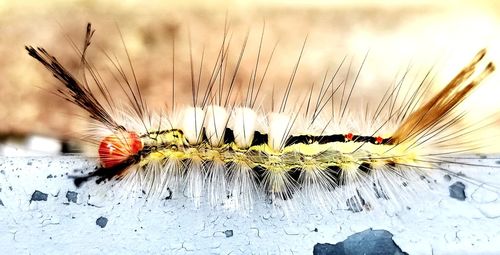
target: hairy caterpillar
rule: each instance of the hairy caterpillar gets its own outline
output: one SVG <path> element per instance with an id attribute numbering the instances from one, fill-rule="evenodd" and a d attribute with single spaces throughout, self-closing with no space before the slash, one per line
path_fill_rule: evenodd
<path id="1" fill-rule="evenodd" d="M 485 61 L 486 50 L 482 50 L 438 93 L 428 97 L 430 83 L 427 76 L 419 84 L 409 89 L 403 89 L 403 80 L 387 90 L 377 106 L 359 112 L 349 104 L 361 67 L 350 85 L 346 80 L 336 81 L 337 73 L 344 62 L 331 74 L 326 74 L 316 96 L 312 86 L 303 99 L 290 107 L 289 97 L 304 48 L 301 51 L 281 99 L 273 109 L 268 113 L 256 103 L 272 56 L 264 67 L 262 78 L 257 78 L 260 51 L 247 88 L 239 92 L 245 95 L 243 102 L 233 104 L 236 76 L 246 48 L 246 39 L 242 46 L 235 65 L 228 69 L 229 41 L 226 30 L 214 67 L 206 86 L 202 88 L 200 81 L 201 74 L 196 74 L 191 56 L 192 106 L 181 108 L 170 102 L 170 108 L 156 113 L 150 111 L 143 98 L 137 80 L 130 81 L 119 63 L 113 62 L 117 73 L 117 79 L 130 104 L 128 110 L 117 111 L 112 93 L 101 80 L 97 70 L 87 61 L 86 54 L 95 30 L 88 24 L 83 48 L 79 51 L 84 72 L 81 80 L 62 66 L 58 60 L 42 48 L 25 47 L 29 54 L 45 66 L 64 86 L 58 90 L 59 95 L 85 110 L 103 132 L 93 138 L 97 141 L 100 165 L 95 171 L 74 180 L 77 186 L 95 177 L 98 184 L 106 180 L 128 181 L 140 187 L 149 195 L 182 194 L 192 198 L 197 205 L 205 194 L 210 204 L 219 205 L 231 200 L 237 208 L 250 209 L 257 197 L 266 197 L 274 201 L 290 201 L 300 197 L 305 201 L 316 201 L 322 207 L 332 207 L 340 203 L 353 203 L 369 209 L 375 206 L 380 199 L 397 200 L 414 191 L 404 188 L 408 182 L 424 181 L 430 173 L 439 170 L 457 174 L 442 168 L 441 163 L 455 163 L 453 158 L 473 151 L 477 146 L 475 135 L 485 123 L 462 127 L 460 124 L 466 114 L 456 108 L 495 68 L 493 63 Z M 91 90 L 86 74 L 90 74 L 98 90 Z M 364 124 L 355 122 L 358 117 Z M 352 113 L 360 116 L 347 117 Z"/>

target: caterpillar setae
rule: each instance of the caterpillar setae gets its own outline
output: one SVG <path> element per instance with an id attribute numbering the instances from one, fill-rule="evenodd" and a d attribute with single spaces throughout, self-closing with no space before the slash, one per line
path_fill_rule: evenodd
<path id="1" fill-rule="evenodd" d="M 63 86 L 58 91 L 59 95 L 86 111 L 96 124 L 98 132 L 90 133 L 98 146 L 99 164 L 93 172 L 74 178 L 75 185 L 79 186 L 92 179 L 97 183 L 122 183 L 143 189 L 149 196 L 170 194 L 189 196 L 198 205 L 203 197 L 213 206 L 231 202 L 234 207 L 249 210 L 257 200 L 265 198 L 274 203 L 299 200 L 328 208 L 349 202 L 371 209 L 382 199 L 396 201 L 419 191 L 407 187 L 408 183 L 417 182 L 428 183 L 427 176 L 439 170 L 455 176 L 461 176 L 441 164 L 463 164 L 456 159 L 471 153 L 482 145 L 475 138 L 492 119 L 470 125 L 462 125 L 467 113 L 457 108 L 495 69 L 494 64 L 485 60 L 486 50 L 481 50 L 437 93 L 430 95 L 431 79 L 429 75 L 409 88 L 404 87 L 402 80 L 389 88 L 374 107 L 353 107 L 350 101 L 361 67 L 352 84 L 336 78 L 342 62 L 333 74 L 326 74 L 321 84 L 306 91 L 302 99 L 291 105 L 289 98 L 304 46 L 280 99 L 272 95 L 273 106 L 270 111 L 257 103 L 262 86 L 269 86 L 263 81 L 273 54 L 264 67 L 256 64 L 246 88 L 235 91 L 239 66 L 247 46 L 245 40 L 235 63 L 228 62 L 229 41 L 226 28 L 219 52 L 206 86 L 202 86 L 191 59 L 191 73 L 192 105 L 185 107 L 176 106 L 175 102 L 166 102 L 171 106 L 156 113 L 148 108 L 136 80 L 129 80 L 120 64 L 111 60 L 116 69 L 116 78 L 130 104 L 119 111 L 113 94 L 101 80 L 98 72 L 85 57 L 95 30 L 88 24 L 83 48 L 78 50 L 84 71 L 81 78 L 70 72 L 52 55 L 42 48 L 26 47 L 28 54 L 45 66 Z M 257 59 L 261 58 L 262 32 Z M 97 89 L 91 89 L 88 74 Z M 235 94 L 245 99 L 235 102 Z M 258 71 L 263 74 L 261 79 L 256 76 Z"/>

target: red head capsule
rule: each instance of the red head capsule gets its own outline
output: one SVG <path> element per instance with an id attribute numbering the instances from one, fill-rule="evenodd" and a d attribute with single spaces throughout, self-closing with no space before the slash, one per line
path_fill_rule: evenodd
<path id="1" fill-rule="evenodd" d="M 143 147 L 143 145 L 138 135 L 134 132 L 124 132 L 115 134 L 108 136 L 101 140 L 98 151 L 101 163 L 103 167 L 107 168 L 112 167 L 124 161 L 130 156 L 138 153 Z"/>

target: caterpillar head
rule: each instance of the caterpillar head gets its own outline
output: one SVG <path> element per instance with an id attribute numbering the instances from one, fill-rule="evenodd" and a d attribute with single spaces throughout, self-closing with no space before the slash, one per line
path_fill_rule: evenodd
<path id="1" fill-rule="evenodd" d="M 131 156 L 136 154 L 143 149 L 143 145 L 141 140 L 137 133 L 133 132 L 120 132 L 107 136 L 101 140 L 98 151 L 101 164 L 105 168 L 109 168 L 121 163 Z"/>

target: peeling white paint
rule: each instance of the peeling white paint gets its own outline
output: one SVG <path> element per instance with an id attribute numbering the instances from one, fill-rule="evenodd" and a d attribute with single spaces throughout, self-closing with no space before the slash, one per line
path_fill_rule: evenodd
<path id="1" fill-rule="evenodd" d="M 356 232 L 370 228 L 389 230 L 394 236 L 394 240 L 402 250 L 411 254 L 469 254 L 500 253 L 500 231 L 500 201 L 491 198 L 492 194 L 467 184 L 468 194 L 466 201 L 458 201 L 449 197 L 448 186 L 457 180 L 446 181 L 442 176 L 436 176 L 435 194 L 427 193 L 418 194 L 420 201 L 407 201 L 411 209 L 353 213 L 343 209 L 327 215 L 312 211 L 293 213 L 285 217 L 262 202 L 250 213 L 231 212 L 223 209 L 214 209 L 203 203 L 199 209 L 195 209 L 192 201 L 182 197 L 175 197 L 171 200 L 146 202 L 142 199 L 124 198 L 117 200 L 121 196 L 92 185 L 77 189 L 68 176 L 79 173 L 78 169 L 92 169 L 93 161 L 77 157 L 53 157 L 13 158 L 0 158 L 0 198 L 4 206 L 0 206 L 0 246 L 3 254 L 159 254 L 304 254 L 312 254 L 315 243 L 335 243 L 341 241 Z M 462 168 L 463 173 L 471 172 L 476 179 L 500 182 L 500 171 L 496 169 L 472 169 Z M 35 189 L 48 194 L 47 201 L 29 201 Z M 77 203 L 69 202 L 66 196 L 68 191 L 78 192 Z M 95 223 L 98 217 L 105 217 L 109 220 L 103 229 Z M 228 238 L 225 232 L 232 229 L 233 235 Z M 481 192 L 490 196 L 484 199 L 480 197 Z"/>

